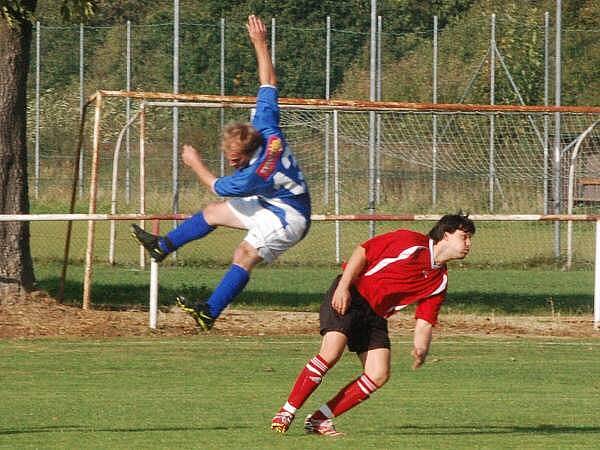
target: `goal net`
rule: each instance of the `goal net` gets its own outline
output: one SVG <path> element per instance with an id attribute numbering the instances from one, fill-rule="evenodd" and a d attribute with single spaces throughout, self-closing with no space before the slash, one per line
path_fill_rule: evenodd
<path id="1" fill-rule="evenodd" d="M 462 210 L 477 214 L 539 214 L 568 212 L 569 173 L 576 191 L 579 180 L 600 178 L 600 127 L 593 126 L 600 120 L 600 108 L 570 107 L 557 108 L 475 105 L 442 105 L 298 99 L 281 99 L 281 126 L 307 178 L 315 215 L 400 214 L 440 214 Z M 219 142 L 221 126 L 235 120 L 249 121 L 254 98 L 201 95 L 108 92 L 100 91 L 101 107 L 95 116 L 88 113 L 84 145 L 84 197 L 88 196 L 94 172 L 97 209 L 105 212 L 161 214 L 194 213 L 214 199 L 179 162 L 180 145 L 190 143 L 199 149 L 215 175 L 231 173 L 220 155 Z M 555 227 L 550 223 L 493 223 L 478 235 L 477 249 L 465 264 L 495 264 L 511 266 L 550 264 L 566 256 L 567 226 Z M 432 223 L 326 221 L 315 223 L 309 235 L 297 248 L 282 257 L 281 263 L 306 264 L 332 264 L 347 256 L 355 244 L 372 235 L 402 226 L 428 230 Z M 223 231 L 211 239 L 210 249 L 186 248 L 177 253 L 178 262 L 227 264 L 241 232 Z M 593 223 L 577 222 L 572 230 L 574 265 L 591 267 Z M 136 263 L 137 254 L 124 229 L 128 224 L 117 224 L 117 239 L 126 239 L 117 246 L 117 262 Z M 97 232 L 95 257 L 106 259 L 111 238 L 106 229 Z M 598 201 L 573 201 L 571 212 L 581 214 L 598 213 Z M 167 231 L 174 223 L 162 221 L 160 230 Z M 74 247 L 73 257 L 83 257 L 83 249 Z M 130 115 L 125 115 L 125 101 L 131 102 Z"/>

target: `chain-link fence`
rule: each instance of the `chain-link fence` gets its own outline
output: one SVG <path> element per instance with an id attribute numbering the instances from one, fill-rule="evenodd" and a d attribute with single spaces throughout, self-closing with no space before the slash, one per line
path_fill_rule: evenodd
<path id="1" fill-rule="evenodd" d="M 546 15 L 532 21 L 521 22 L 499 16 L 448 24 L 444 30 L 439 30 L 433 17 L 430 32 L 399 33 L 386 29 L 385 17 L 380 19 L 377 32 L 338 29 L 330 20 L 318 28 L 299 28 L 268 21 L 282 97 L 369 99 L 427 102 L 554 104 L 555 100 L 556 35 Z M 32 210 L 38 212 L 67 212 L 73 175 L 77 123 L 85 97 L 98 89 L 254 95 L 256 90 L 255 58 L 242 24 L 220 20 L 198 23 L 121 24 L 103 27 L 59 27 L 36 24 L 32 49 L 29 99 L 30 167 Z M 373 208 L 380 213 L 419 212 L 443 213 L 461 208 L 478 213 L 531 213 L 554 212 L 552 184 L 555 172 L 560 182 L 560 211 L 565 212 L 568 164 L 577 138 L 595 120 L 558 122 L 554 115 L 536 117 L 535 132 L 526 117 L 519 125 L 509 116 L 498 117 L 493 127 L 497 135 L 490 140 L 490 118 L 481 117 L 477 126 L 460 125 L 454 118 L 430 115 L 417 121 L 401 114 L 378 117 L 378 170 L 376 204 L 370 205 L 368 163 L 369 119 L 348 116 L 341 125 L 350 140 L 340 158 L 339 176 L 342 181 L 341 213 L 364 213 Z M 178 161 L 179 143 L 189 142 L 206 151 L 214 173 L 225 173 L 218 149 L 219 130 L 227 121 L 248 118 L 248 111 L 192 111 L 179 108 L 174 121 L 172 109 L 150 110 L 146 165 L 147 213 L 194 212 L 212 199 Z M 313 213 L 334 213 L 334 171 L 330 117 L 322 114 L 316 118 L 295 116 L 285 125 L 289 141 L 299 157 L 313 194 Z M 493 258 L 511 264 L 553 260 L 556 234 L 547 224 L 494 224 L 494 238 L 480 246 L 486 251 L 470 259 L 480 265 Z M 597 79 L 586 78 L 588 72 L 577 69 L 575 48 L 585 48 L 592 54 L 581 65 L 598 60 L 597 30 L 565 30 L 562 36 L 563 60 L 562 98 L 564 104 L 590 104 L 597 101 Z M 110 173 L 116 136 L 128 118 L 136 112 L 140 104 L 109 100 L 103 119 L 99 210 L 109 212 Z M 138 132 L 132 128 L 125 140 L 119 175 L 120 212 L 138 211 Z M 307 239 L 281 261 L 332 263 L 335 259 L 333 224 L 316 224 Z M 64 225 L 33 224 L 33 247 L 36 257 L 61 258 Z M 226 262 L 241 235 L 223 231 L 211 244 L 212 251 L 189 249 L 177 253 L 181 260 Z M 578 178 L 600 178 L 600 139 L 597 128 L 583 141 L 577 162 Z M 87 212 L 91 144 L 88 130 L 80 168 L 78 211 Z M 576 225 L 576 262 L 591 265 L 591 225 Z M 367 224 L 342 224 L 343 254 L 369 235 Z M 462 134 L 464 153 L 443 153 L 444 132 L 453 134 L 456 143 Z M 84 227 L 76 224 L 73 257 L 83 259 Z M 124 239 L 119 245 L 120 261 L 135 262 L 134 245 Z M 433 124 L 436 120 L 441 147 L 438 160 L 433 164 Z M 599 202 L 580 202 L 575 212 L 598 212 Z M 509 235 L 520 255 L 508 250 L 496 237 Z M 99 232 L 97 257 L 101 258 L 109 235 Z M 375 72 L 370 69 L 371 38 L 376 44 Z M 495 172 L 490 172 L 489 145 L 495 145 Z M 477 173 L 462 170 L 467 161 L 479 161 Z M 557 144 L 560 152 L 557 164 L 553 154 Z M 123 225 L 119 225 L 119 236 L 128 235 Z M 179 47 L 174 51 L 174 34 L 178 35 Z M 377 233 L 389 226 L 382 223 Z"/>

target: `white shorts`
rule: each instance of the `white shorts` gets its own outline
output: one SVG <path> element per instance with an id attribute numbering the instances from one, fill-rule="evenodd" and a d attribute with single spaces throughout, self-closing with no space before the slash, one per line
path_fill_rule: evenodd
<path id="1" fill-rule="evenodd" d="M 301 214 L 286 212 L 286 220 L 289 224 L 284 228 L 279 218 L 271 211 L 263 207 L 256 196 L 237 198 L 230 199 L 226 202 L 232 211 L 240 220 L 248 231 L 244 240 L 257 250 L 259 255 L 265 262 L 270 263 L 302 239 L 306 229 L 307 221 Z"/>

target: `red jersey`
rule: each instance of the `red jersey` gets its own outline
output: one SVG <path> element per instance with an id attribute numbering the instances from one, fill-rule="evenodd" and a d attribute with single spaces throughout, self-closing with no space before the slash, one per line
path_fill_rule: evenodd
<path id="1" fill-rule="evenodd" d="M 386 318 L 411 303 L 419 302 L 414 316 L 435 324 L 441 304 L 445 299 L 447 287 L 447 267 L 434 265 L 433 242 L 428 236 L 409 230 L 398 230 L 377 236 L 361 244 L 365 251 L 367 261 L 363 271 L 354 282 L 355 287 L 379 316 Z"/>

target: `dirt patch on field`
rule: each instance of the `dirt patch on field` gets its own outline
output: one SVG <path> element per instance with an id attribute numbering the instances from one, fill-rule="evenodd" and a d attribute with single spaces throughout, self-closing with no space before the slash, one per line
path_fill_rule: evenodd
<path id="1" fill-rule="evenodd" d="M 35 292 L 23 298 L 0 299 L 0 338 L 79 337 L 91 338 L 125 336 L 174 336 L 191 335 L 199 333 L 192 319 L 176 308 L 159 311 L 157 330 L 151 330 L 148 326 L 148 312 L 140 310 L 115 311 L 111 310 L 84 310 L 80 308 L 61 304 L 42 292 Z M 593 330 L 592 317 L 584 316 L 557 317 L 448 315 L 442 314 L 435 333 L 438 337 L 461 335 L 576 337 L 600 337 L 600 332 Z M 217 322 L 211 334 L 244 336 L 317 334 L 318 330 L 318 314 L 313 312 L 293 312 L 241 310 L 233 308 L 227 310 Z M 392 335 L 411 335 L 414 320 L 410 312 L 397 314 L 389 320 Z"/>

